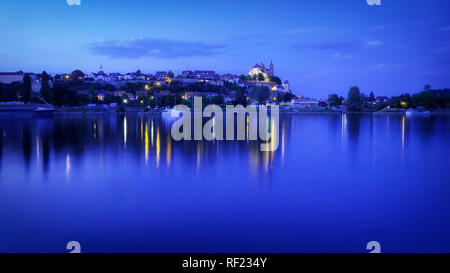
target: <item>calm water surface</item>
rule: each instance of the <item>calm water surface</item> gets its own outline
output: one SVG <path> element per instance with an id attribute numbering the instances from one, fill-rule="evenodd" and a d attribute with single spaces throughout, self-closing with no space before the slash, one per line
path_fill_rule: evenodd
<path id="1" fill-rule="evenodd" d="M 450 252 L 450 117 L 420 117 L 349 115 L 283 116 L 280 120 L 280 146 L 276 152 L 260 152 L 258 143 L 249 141 L 175 142 L 170 138 L 170 123 L 156 117 L 121 116 L 87 117 L 38 117 L 30 115 L 2 114 L 0 120 L 0 252 L 66 252 L 67 241 L 78 240 L 84 252 L 366 252 L 366 243 L 373 240 L 380 241 L 383 252 Z"/>

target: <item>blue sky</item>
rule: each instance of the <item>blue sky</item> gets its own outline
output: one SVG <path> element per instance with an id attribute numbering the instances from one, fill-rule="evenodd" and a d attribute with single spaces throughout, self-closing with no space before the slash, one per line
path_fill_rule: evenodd
<path id="1" fill-rule="evenodd" d="M 81 5 L 68 5 L 66 0 L 41 1 L 33 0 L 3 0 L 0 9 L 0 71 L 18 71 L 61 73 L 80 69 L 86 73 L 98 71 L 101 63 L 105 72 L 130 72 L 139 69 L 146 73 L 153 73 L 158 70 L 171 70 L 178 74 L 184 69 L 215 70 L 220 73 L 246 74 L 255 63 L 273 61 L 277 76 L 290 81 L 293 91 L 314 98 L 320 97 L 324 98 L 330 93 L 347 94 L 349 87 L 357 84 L 364 93 L 372 91 L 377 95 L 393 95 L 409 92 L 418 92 L 426 83 L 435 88 L 450 87 L 450 0 L 381 0 L 381 6 L 369 6 L 365 0 L 320 0 L 274 1 L 270 0 L 184 1 L 157 1 L 81 0 Z"/>

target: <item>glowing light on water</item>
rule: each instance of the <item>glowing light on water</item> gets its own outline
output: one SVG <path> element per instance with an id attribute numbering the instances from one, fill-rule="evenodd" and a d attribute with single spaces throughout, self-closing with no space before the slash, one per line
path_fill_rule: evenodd
<path id="1" fill-rule="evenodd" d="M 167 165 L 170 166 L 171 164 L 172 147 L 171 142 L 171 138 L 169 134 L 167 137 Z"/>
<path id="2" fill-rule="evenodd" d="M 275 150 L 275 143 L 278 143 L 277 135 L 275 129 L 276 128 L 275 124 L 275 120 L 273 119 L 271 119 L 271 129 L 270 127 L 271 135 L 271 140 L 270 138 L 271 144 L 271 153 L 270 153 L 272 158 L 273 158 L 273 154 Z"/>
<path id="3" fill-rule="evenodd" d="M 341 140 L 343 144 L 344 141 L 344 137 L 347 126 L 347 118 L 345 112 L 343 115 L 342 113 L 341 120 L 341 127 L 342 125 L 341 132 Z"/>
<path id="4" fill-rule="evenodd" d="M 153 147 L 154 145 L 153 141 L 154 137 L 154 130 L 153 119 L 151 122 L 151 146 Z"/>
<path id="5" fill-rule="evenodd" d="M 39 163 L 40 153 L 40 149 L 39 136 L 37 136 L 36 141 L 36 162 Z"/>
<path id="6" fill-rule="evenodd" d="M 197 157 L 196 164 L 197 162 L 196 166 L 197 164 L 197 170 L 199 167 L 201 158 L 200 149 L 200 144 L 201 143 L 197 142 L 197 152 L 196 150 L 197 154 Z"/>
<path id="7" fill-rule="evenodd" d="M 283 123 L 282 130 L 282 160 L 284 160 L 285 150 L 285 123 Z"/>
<path id="8" fill-rule="evenodd" d="M 68 153 L 66 156 L 66 180 L 69 181 L 70 181 L 70 175 L 71 167 L 70 156 Z"/>
<path id="9" fill-rule="evenodd" d="M 246 124 L 247 133 L 246 138 L 248 142 L 249 139 L 249 132 L 250 128 L 249 123 L 249 115 L 247 115 Z"/>
<path id="10" fill-rule="evenodd" d="M 141 121 L 140 126 L 140 135 L 141 143 L 143 142 L 144 138 L 144 131 L 143 118 L 141 118 L 140 123 Z"/>
<path id="11" fill-rule="evenodd" d="M 123 126 L 124 130 L 123 128 L 124 138 L 124 145 L 126 148 L 127 138 L 127 120 L 125 116 L 124 119 L 124 128 Z"/>
<path id="12" fill-rule="evenodd" d="M 148 128 L 148 124 L 146 121 L 145 126 L 145 161 L 146 165 L 148 164 L 149 154 L 149 141 Z"/>
<path id="13" fill-rule="evenodd" d="M 159 167 L 160 157 L 160 137 L 159 128 L 157 128 L 156 145 L 156 166 Z"/>
<path id="14" fill-rule="evenodd" d="M 404 150 L 405 142 L 405 116 L 403 116 L 402 121 L 402 151 Z"/>

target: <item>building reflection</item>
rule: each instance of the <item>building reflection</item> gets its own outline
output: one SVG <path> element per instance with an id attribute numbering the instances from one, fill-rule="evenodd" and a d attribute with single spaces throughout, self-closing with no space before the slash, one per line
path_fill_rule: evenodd
<path id="1" fill-rule="evenodd" d="M 44 174 L 46 174 L 47 173 L 49 169 L 50 155 L 50 136 L 48 133 L 44 133 L 41 138 L 42 140 L 42 163 Z"/>
<path id="2" fill-rule="evenodd" d="M 359 114 L 350 114 L 352 115 L 347 115 L 347 125 L 348 137 L 349 141 L 353 143 L 353 144 L 357 144 L 359 140 L 360 132 L 361 120 L 362 116 Z"/>
<path id="3" fill-rule="evenodd" d="M 5 140 L 4 133 L 9 129 L 17 131 L 17 137 L 11 136 L 7 142 L 17 142 L 22 151 L 24 165 L 28 166 L 32 158 L 42 169 L 43 173 L 47 173 L 53 165 L 64 165 L 67 182 L 72 179 L 72 169 L 74 165 L 81 166 L 87 155 L 95 158 L 94 164 L 89 171 L 101 172 L 106 160 L 115 160 L 125 155 L 133 160 L 137 168 L 140 163 L 151 168 L 168 168 L 173 166 L 175 159 L 187 167 L 191 165 L 193 169 L 199 170 L 203 164 L 211 165 L 239 154 L 249 165 L 251 172 L 259 176 L 261 172 L 270 173 L 277 158 L 282 161 L 288 152 L 286 144 L 289 130 L 289 118 L 280 120 L 279 133 L 271 129 L 275 128 L 273 120 L 268 120 L 268 130 L 271 138 L 268 142 L 243 140 L 225 141 L 173 141 L 170 134 L 170 126 L 166 126 L 160 117 L 134 116 L 120 117 L 112 116 L 92 117 L 88 116 L 43 118 L 34 117 L 30 120 L 23 118 L 7 124 L 1 129 L 0 146 L 0 161 L 4 151 Z M 277 142 L 279 147 L 274 151 L 261 152 L 261 144 L 267 143 L 274 149 Z M 249 136 L 250 121 L 246 121 L 245 133 Z M 18 123 L 21 131 L 14 129 Z M 155 165 L 149 165 L 154 159 Z"/>
<path id="4" fill-rule="evenodd" d="M 22 137 L 23 153 L 25 165 L 28 170 L 30 163 L 32 151 L 32 136 L 31 127 L 29 123 L 30 122 L 25 122 L 22 131 Z"/>

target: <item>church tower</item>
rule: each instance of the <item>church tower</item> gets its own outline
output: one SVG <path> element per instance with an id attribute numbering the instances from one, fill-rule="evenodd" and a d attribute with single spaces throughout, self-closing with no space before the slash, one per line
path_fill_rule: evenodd
<path id="1" fill-rule="evenodd" d="M 269 67 L 268 75 L 269 73 L 269 76 L 274 76 L 274 66 L 272 62 L 272 60 Z"/>

